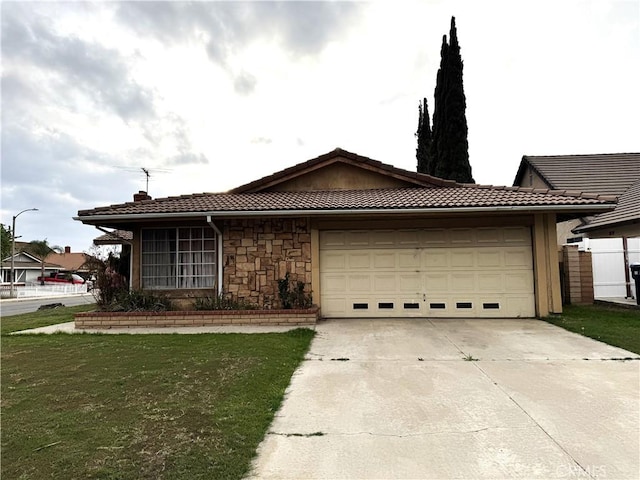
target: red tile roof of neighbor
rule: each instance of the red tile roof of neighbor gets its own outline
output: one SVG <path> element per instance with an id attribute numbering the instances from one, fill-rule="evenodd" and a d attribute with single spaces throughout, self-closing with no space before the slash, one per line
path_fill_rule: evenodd
<path id="1" fill-rule="evenodd" d="M 63 269 L 68 270 L 78 270 L 83 268 L 88 259 L 87 255 L 83 253 L 51 253 L 45 258 L 45 262 L 50 262 L 59 266 Z"/>
<path id="2" fill-rule="evenodd" d="M 558 210 L 572 207 L 578 210 L 590 207 L 594 212 L 610 209 L 616 198 L 564 190 L 560 191 L 514 187 L 500 187 L 462 184 L 396 168 L 343 150 L 337 150 L 237 188 L 228 193 L 204 193 L 132 202 L 79 211 L 77 219 L 87 222 L 114 219 L 134 219 L 146 216 L 156 218 L 181 214 L 190 215 L 236 215 L 251 213 L 274 214 L 286 212 L 305 214 L 324 213 L 387 211 L 461 210 L 472 208 L 476 210 L 543 208 Z M 341 161 L 405 180 L 414 187 L 359 190 L 343 190 L 276 192 L 258 191 L 299 174 L 308 172 L 334 161 Z"/>

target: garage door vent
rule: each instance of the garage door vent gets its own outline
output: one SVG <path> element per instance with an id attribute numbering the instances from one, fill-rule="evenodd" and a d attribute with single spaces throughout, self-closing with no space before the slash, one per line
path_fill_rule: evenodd
<path id="1" fill-rule="evenodd" d="M 483 309 L 500 309 L 500 304 L 498 303 L 483 303 Z"/>
<path id="2" fill-rule="evenodd" d="M 353 309 L 355 310 L 364 309 L 368 309 L 368 303 L 354 303 L 353 305 Z"/>
<path id="3" fill-rule="evenodd" d="M 394 303 L 389 302 L 386 302 L 382 303 L 378 303 L 378 308 L 381 309 L 393 309 L 394 307 Z"/>
<path id="4" fill-rule="evenodd" d="M 444 303 L 430 303 L 430 308 L 433 309 L 446 309 L 446 304 Z"/>
<path id="5" fill-rule="evenodd" d="M 403 309 L 419 309 L 419 303 L 404 303 L 403 307 L 405 308 Z"/>
<path id="6" fill-rule="evenodd" d="M 461 309 L 469 309 L 473 308 L 472 303 L 473 302 L 457 302 L 456 304 L 456 308 Z"/>

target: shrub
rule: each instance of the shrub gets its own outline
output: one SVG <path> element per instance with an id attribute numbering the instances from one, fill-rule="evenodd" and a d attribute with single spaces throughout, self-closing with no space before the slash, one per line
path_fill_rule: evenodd
<path id="1" fill-rule="evenodd" d="M 233 297 L 221 293 L 215 296 L 209 296 L 196 298 L 194 302 L 194 310 L 254 310 L 258 308 L 258 306 L 245 300 L 231 298 Z"/>
<path id="2" fill-rule="evenodd" d="M 303 309 L 312 307 L 312 296 L 304 291 L 305 287 L 305 283 L 301 281 L 291 282 L 289 271 L 285 275 L 284 279 L 278 280 L 278 292 L 282 308 L 285 309 L 298 308 Z"/>
<path id="3" fill-rule="evenodd" d="M 126 290 L 120 290 L 108 304 L 103 304 L 99 305 L 103 311 L 120 311 L 125 312 L 148 311 L 157 312 L 171 310 L 172 308 L 171 300 L 166 295 L 154 293 L 149 291 L 135 290 L 130 291 Z"/>

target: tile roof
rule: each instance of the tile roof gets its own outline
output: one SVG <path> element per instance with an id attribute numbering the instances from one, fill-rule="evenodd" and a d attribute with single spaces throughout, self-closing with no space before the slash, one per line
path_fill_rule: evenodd
<path id="1" fill-rule="evenodd" d="M 618 203 L 615 210 L 597 215 L 591 219 L 587 224 L 574 229 L 575 232 L 587 232 L 603 228 L 614 225 L 627 224 L 636 222 L 640 224 L 640 178 L 635 183 L 622 194 L 618 199 Z"/>
<path id="2" fill-rule="evenodd" d="M 56 252 L 50 254 L 45 258 L 45 262 L 49 262 L 58 265 L 66 270 L 78 270 L 82 268 L 85 264 L 89 258 L 86 254 L 82 253 L 54 253 Z"/>
<path id="3" fill-rule="evenodd" d="M 96 245 L 115 245 L 119 244 L 128 243 L 133 240 L 133 232 L 124 230 L 115 230 L 112 232 L 106 233 L 94 239 L 93 242 Z"/>
<path id="4" fill-rule="evenodd" d="M 540 156 L 523 156 L 518 172 L 514 181 L 514 185 L 520 185 L 528 163 L 546 182 L 550 188 L 572 190 L 589 193 L 595 193 L 618 196 L 625 192 L 636 180 L 640 179 L 640 153 L 620 153 L 612 154 L 570 155 Z"/>
<path id="5" fill-rule="evenodd" d="M 285 211 L 325 212 L 329 211 L 431 209 L 458 209 L 462 208 L 523 207 L 594 206 L 597 211 L 604 205 L 615 203 L 615 198 L 574 192 L 512 187 L 500 187 L 473 185 L 458 185 L 454 187 L 420 188 L 398 188 L 363 190 L 238 193 L 204 193 L 133 202 L 79 211 L 77 219 L 81 220 L 93 217 L 152 215 L 189 213 L 210 214 L 252 212 L 275 213 Z"/>

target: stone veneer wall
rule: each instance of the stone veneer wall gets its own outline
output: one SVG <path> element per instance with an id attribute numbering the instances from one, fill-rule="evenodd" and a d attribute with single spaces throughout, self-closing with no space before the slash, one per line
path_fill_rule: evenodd
<path id="1" fill-rule="evenodd" d="M 226 311 L 179 311 L 157 312 L 85 312 L 76 314 L 74 318 L 76 329 L 103 329 L 120 328 L 210 326 L 235 325 L 270 326 L 276 325 L 285 326 L 306 326 L 315 324 L 318 316 L 318 307 L 302 310 L 248 310 Z"/>
<path id="2" fill-rule="evenodd" d="M 223 284 L 225 293 L 231 294 L 234 298 L 244 300 L 265 308 L 279 307 L 278 290 L 278 280 L 283 279 L 288 271 L 292 282 L 301 281 L 305 283 L 305 292 L 311 293 L 312 272 L 311 259 L 311 231 L 308 218 L 267 218 L 261 219 L 227 220 L 223 224 Z"/>

